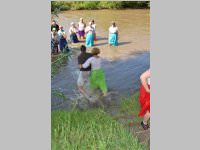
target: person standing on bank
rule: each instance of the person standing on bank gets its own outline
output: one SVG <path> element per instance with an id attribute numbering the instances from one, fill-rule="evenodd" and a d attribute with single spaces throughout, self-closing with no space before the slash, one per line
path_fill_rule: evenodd
<path id="1" fill-rule="evenodd" d="M 114 46 L 118 46 L 118 27 L 117 27 L 115 22 L 112 22 L 112 24 L 109 28 L 109 45 L 112 46 L 110 45 Z"/>
<path id="2" fill-rule="evenodd" d="M 143 122 L 142 120 L 141 125 L 145 131 L 146 130 L 149 128 L 148 122 L 150 118 L 150 69 L 149 69 L 145 71 L 140 77 L 141 82 L 140 93 L 139 101 L 141 106 L 140 113 L 139 111 L 138 116 L 143 117 Z"/>
<path id="3" fill-rule="evenodd" d="M 92 22 L 89 22 L 89 24 L 86 28 L 85 30 L 86 36 L 86 47 L 90 47 L 94 46 L 94 28 L 92 26 Z"/>
<path id="4" fill-rule="evenodd" d="M 91 65 L 91 68 L 92 72 L 91 70 L 90 80 L 90 84 L 91 90 L 94 90 L 98 88 L 102 91 L 103 95 L 103 96 L 107 96 L 107 86 L 105 78 L 105 75 L 103 69 L 101 67 L 101 59 L 99 55 L 100 53 L 100 49 L 98 48 L 93 48 L 92 51 L 93 57 L 90 57 L 84 64 L 80 65 L 80 68 L 86 68 Z"/>
<path id="5" fill-rule="evenodd" d="M 89 80 L 90 73 L 91 69 L 91 65 L 90 65 L 86 68 L 80 68 L 79 76 L 78 77 L 77 84 L 79 91 L 83 94 L 87 94 L 85 89 L 84 86 Z M 83 45 L 82 44 L 80 48 L 81 52 L 81 53 L 78 57 L 78 61 L 79 67 L 82 63 L 83 65 L 86 61 L 88 59 L 93 56 L 92 55 L 91 53 L 87 53 L 86 51 L 86 47 Z"/>

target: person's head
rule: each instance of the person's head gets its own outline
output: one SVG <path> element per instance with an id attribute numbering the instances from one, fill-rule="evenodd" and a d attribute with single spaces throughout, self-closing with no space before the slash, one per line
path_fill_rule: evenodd
<path id="1" fill-rule="evenodd" d="M 61 30 L 63 30 L 63 26 L 60 25 L 59 28 Z"/>
<path id="2" fill-rule="evenodd" d="M 56 33 L 56 28 L 53 28 L 52 31 L 54 33 Z"/>
<path id="3" fill-rule="evenodd" d="M 95 23 L 94 19 L 91 20 L 92 24 L 94 24 Z"/>
<path id="4" fill-rule="evenodd" d="M 90 27 L 92 24 L 91 20 L 88 24 Z"/>
<path id="5" fill-rule="evenodd" d="M 82 53 L 83 52 L 86 52 L 86 46 L 85 45 L 81 45 L 80 49 Z"/>
<path id="6" fill-rule="evenodd" d="M 84 23 L 83 22 L 83 18 L 80 18 L 80 22 Z"/>
<path id="7" fill-rule="evenodd" d="M 75 24 L 74 22 L 73 22 L 71 22 L 71 26 L 73 26 L 74 28 Z"/>
<path id="8" fill-rule="evenodd" d="M 52 25 L 56 25 L 56 21 L 54 19 L 52 22 Z"/>
<path id="9" fill-rule="evenodd" d="M 112 22 L 112 26 L 115 27 L 116 25 L 116 24 L 113 20 Z"/>
<path id="10" fill-rule="evenodd" d="M 100 54 L 100 49 L 96 47 L 93 48 L 91 53 L 94 55 L 96 55 Z"/>

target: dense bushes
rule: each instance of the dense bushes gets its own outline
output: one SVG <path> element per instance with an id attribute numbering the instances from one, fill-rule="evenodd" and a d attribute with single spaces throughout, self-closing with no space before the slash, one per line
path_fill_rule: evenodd
<path id="1" fill-rule="evenodd" d="M 75 1 L 71 2 L 61 1 L 51 1 L 51 11 L 54 11 L 55 9 L 64 10 L 73 10 L 90 9 L 116 9 L 133 8 L 149 8 L 150 6 L 150 2 L 148 1 Z"/>

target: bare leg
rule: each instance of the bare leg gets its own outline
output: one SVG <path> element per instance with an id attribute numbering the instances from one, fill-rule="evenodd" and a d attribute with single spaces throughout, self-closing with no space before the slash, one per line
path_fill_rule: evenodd
<path id="1" fill-rule="evenodd" d="M 146 126 L 148 123 L 148 121 L 150 117 L 150 114 L 148 110 L 144 116 L 143 122 Z"/>
<path id="2" fill-rule="evenodd" d="M 79 90 L 82 94 L 86 94 L 86 92 L 83 86 L 79 86 L 79 88 L 78 86 Z"/>

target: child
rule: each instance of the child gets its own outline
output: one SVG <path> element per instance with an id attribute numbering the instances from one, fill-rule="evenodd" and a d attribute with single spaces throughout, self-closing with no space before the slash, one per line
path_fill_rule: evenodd
<path id="1" fill-rule="evenodd" d="M 144 117 L 143 122 L 142 120 L 141 125 L 145 131 L 146 130 L 149 128 L 148 121 L 150 118 L 150 69 L 149 69 L 143 73 L 140 77 L 141 82 L 140 93 L 140 97 L 139 99 L 141 107 L 140 111 L 138 115 L 138 116 L 143 117 Z"/>
<path id="2" fill-rule="evenodd" d="M 92 69 L 90 77 L 90 86 L 92 90 L 99 88 L 100 88 L 103 94 L 103 96 L 107 96 L 107 86 L 106 84 L 104 72 L 102 68 L 101 67 L 101 58 L 98 56 L 100 52 L 99 48 L 93 48 L 92 51 L 93 57 L 91 57 L 83 64 L 79 66 L 82 68 L 86 68 L 90 65 L 91 65 L 91 69 Z"/>

